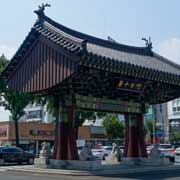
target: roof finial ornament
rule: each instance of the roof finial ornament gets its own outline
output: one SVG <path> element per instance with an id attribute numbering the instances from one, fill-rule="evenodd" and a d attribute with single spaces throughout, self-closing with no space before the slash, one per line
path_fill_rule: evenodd
<path id="1" fill-rule="evenodd" d="M 113 43 L 117 43 L 117 41 L 111 37 L 109 35 L 108 37 L 108 41 Z"/>
<path id="2" fill-rule="evenodd" d="M 52 6 L 48 3 L 44 4 L 43 2 L 42 5 L 38 5 L 38 8 L 40 9 L 33 11 L 39 16 L 40 16 L 44 15 L 44 11 L 46 7 L 50 7 Z"/>
<path id="3" fill-rule="evenodd" d="M 145 44 L 147 48 L 151 50 L 152 49 L 152 45 L 151 38 L 150 36 L 149 39 L 143 38 L 141 39 L 147 43 Z"/>

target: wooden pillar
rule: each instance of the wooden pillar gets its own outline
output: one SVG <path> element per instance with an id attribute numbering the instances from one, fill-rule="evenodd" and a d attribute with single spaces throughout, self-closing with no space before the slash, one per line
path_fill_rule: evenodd
<path id="1" fill-rule="evenodd" d="M 75 108 L 74 106 L 70 106 L 67 108 L 68 112 L 68 146 L 69 152 L 68 150 L 68 155 L 67 159 L 72 160 L 77 160 L 78 158 L 77 146 L 76 142 L 77 138 L 76 140 L 75 123 Z"/>
<path id="2" fill-rule="evenodd" d="M 76 141 L 74 129 L 74 125 L 75 117 L 74 119 L 75 108 L 72 106 L 70 106 L 66 107 L 64 101 L 61 101 L 56 99 L 54 105 L 54 115 L 56 119 L 55 141 L 53 156 L 54 159 L 63 160 L 74 160 L 78 159 Z"/>
<path id="3" fill-rule="evenodd" d="M 145 142 L 144 127 L 143 118 L 143 114 L 126 114 L 125 117 L 125 123 L 126 127 L 125 134 L 125 145 L 124 156 L 127 157 L 147 157 L 147 154 Z"/>

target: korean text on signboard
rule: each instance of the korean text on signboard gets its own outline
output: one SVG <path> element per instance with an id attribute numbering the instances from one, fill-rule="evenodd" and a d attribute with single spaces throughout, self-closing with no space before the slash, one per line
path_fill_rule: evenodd
<path id="1" fill-rule="evenodd" d="M 30 135 L 35 136 L 53 136 L 53 131 L 37 130 L 30 130 Z"/>
<path id="2" fill-rule="evenodd" d="M 145 87 L 144 82 L 141 82 L 129 79 L 120 79 L 119 81 L 118 79 L 117 88 L 117 89 L 121 89 L 122 90 L 135 92 L 139 93 L 143 93 Z"/>

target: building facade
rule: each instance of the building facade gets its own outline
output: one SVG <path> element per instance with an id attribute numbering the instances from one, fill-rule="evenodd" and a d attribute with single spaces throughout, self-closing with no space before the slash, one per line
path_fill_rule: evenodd
<path id="1" fill-rule="evenodd" d="M 156 132 L 156 136 L 161 138 L 163 141 L 164 142 L 168 142 L 169 140 L 169 132 L 168 123 L 167 108 L 167 103 L 162 103 L 164 104 L 159 104 L 155 105 L 155 113 L 156 125 L 160 128 L 158 129 L 161 129 Z"/>
<path id="2" fill-rule="evenodd" d="M 162 139 L 161 140 L 164 142 L 168 142 L 169 140 L 169 129 L 168 124 L 167 107 L 167 103 L 161 103 L 163 104 L 151 105 L 149 108 L 147 114 L 145 114 L 145 122 L 155 120 L 156 124 L 156 127 L 158 127 L 158 130 L 154 129 L 155 133 L 154 131 L 156 138 Z M 153 136 L 153 135 L 154 134 L 150 135 Z"/>
<path id="3" fill-rule="evenodd" d="M 169 131 L 170 135 L 180 131 L 180 98 L 179 98 L 177 99 L 176 99 L 172 101 L 171 100 L 168 104 L 168 113 L 169 127 Z"/>
<path id="4" fill-rule="evenodd" d="M 41 149 L 41 143 L 45 141 L 50 143 L 52 145 L 54 142 L 54 131 L 55 127 L 54 124 L 45 123 L 37 122 L 19 122 L 19 141 L 20 147 L 24 149 L 25 150 L 29 150 L 31 146 L 32 147 L 34 148 L 34 152 L 37 154 L 38 154 L 40 149 Z M 0 122 L 0 145 L 15 145 L 16 140 L 15 137 L 15 126 L 14 122 L 10 121 L 6 122 Z"/>
<path id="5" fill-rule="evenodd" d="M 45 123 L 52 123 L 53 121 L 53 117 L 52 113 L 50 113 L 47 109 L 46 105 L 36 104 L 29 104 L 25 109 L 25 116 L 21 118 L 21 121 L 29 122 L 34 121 Z"/>

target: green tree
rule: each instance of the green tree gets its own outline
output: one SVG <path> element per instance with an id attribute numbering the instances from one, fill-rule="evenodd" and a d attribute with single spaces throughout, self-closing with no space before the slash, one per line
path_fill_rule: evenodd
<path id="1" fill-rule="evenodd" d="M 15 123 L 15 127 L 16 145 L 18 148 L 19 144 L 19 135 L 18 120 L 25 114 L 24 109 L 29 103 L 33 102 L 33 96 L 31 94 L 25 93 L 16 92 L 8 89 L 7 88 L 3 95 L 2 102 L 1 100 L 1 105 L 5 107 L 5 110 L 9 110 L 12 116 L 12 119 Z"/>
<path id="2" fill-rule="evenodd" d="M 9 62 L 8 60 L 4 55 L 3 53 L 0 57 L 0 74 L 2 72 L 5 67 Z"/>
<path id="3" fill-rule="evenodd" d="M 33 99 L 34 99 L 32 95 L 27 93 L 16 92 L 12 90 L 9 89 L 7 85 L 5 80 L 1 78 L 0 81 L 0 96 L 1 94 L 0 105 L 3 106 L 4 106 L 5 110 L 9 110 L 15 123 L 15 127 L 16 143 L 17 148 L 19 145 L 19 137 L 18 124 L 18 120 L 25 114 L 24 109 L 29 103 L 33 101 Z M 7 59 L 3 54 L 0 58 L 0 73 L 1 73 L 9 61 Z"/>
<path id="4" fill-rule="evenodd" d="M 3 70 L 9 62 L 8 60 L 4 55 L 3 53 L 0 57 L 0 74 L 1 74 Z M 6 89 L 6 82 L 4 81 L 5 80 L 0 77 L 0 93 L 1 91 L 0 98 L 1 101 L 2 97 L 2 92 L 3 94 Z"/>
<path id="5" fill-rule="evenodd" d="M 118 119 L 117 115 L 112 114 L 108 114 L 102 119 L 104 119 L 103 124 L 104 127 L 106 131 L 107 136 L 108 135 L 112 137 L 111 138 L 115 139 L 117 138 L 121 138 L 121 140 L 124 136 L 124 127 L 125 127 L 123 123 L 120 121 Z"/>
<path id="6" fill-rule="evenodd" d="M 179 143 L 180 141 L 180 132 L 175 132 L 174 134 L 170 135 L 170 142 L 173 143 Z"/>
<path id="7" fill-rule="evenodd" d="M 156 121 L 154 120 L 149 120 L 146 122 L 145 131 L 146 135 L 148 132 L 152 137 L 153 135 L 153 125 L 155 125 L 155 131 L 160 130 L 160 128 L 156 125 Z"/>

